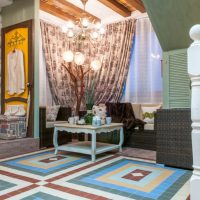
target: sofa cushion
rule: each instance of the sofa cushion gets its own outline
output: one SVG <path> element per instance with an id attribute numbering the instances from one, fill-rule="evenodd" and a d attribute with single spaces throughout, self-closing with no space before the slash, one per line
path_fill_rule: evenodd
<path id="1" fill-rule="evenodd" d="M 59 109 L 60 109 L 60 106 L 58 105 L 54 106 L 47 106 L 46 111 L 46 120 L 49 121 L 55 121 L 57 117 Z"/>
<path id="2" fill-rule="evenodd" d="M 145 104 L 133 103 L 132 106 L 134 113 L 135 117 L 138 119 L 143 120 L 143 113 L 141 108 L 142 106 L 145 107 L 151 107 L 160 106 L 161 109 L 162 105 L 163 104 L 146 104 L 148 103 Z"/>
<path id="3" fill-rule="evenodd" d="M 159 104 L 158 106 L 154 106 L 150 107 L 149 105 L 149 107 L 143 106 L 141 106 L 143 118 L 143 122 L 144 121 L 149 124 L 154 124 L 154 117 L 157 110 L 158 108 L 159 110 L 161 106 Z"/>

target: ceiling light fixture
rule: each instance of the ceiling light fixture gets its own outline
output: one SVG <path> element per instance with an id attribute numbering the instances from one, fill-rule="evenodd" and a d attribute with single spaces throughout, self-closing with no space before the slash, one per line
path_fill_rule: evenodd
<path id="1" fill-rule="evenodd" d="M 62 28 L 62 31 L 67 34 L 66 35 L 69 39 L 78 44 L 87 43 L 89 43 L 96 46 L 96 42 L 101 40 L 102 36 L 105 34 L 105 30 L 101 23 L 99 22 L 95 23 L 91 23 L 87 17 L 85 8 L 88 1 L 89 0 L 81 0 L 82 4 L 83 4 L 84 10 L 83 16 L 80 20 L 78 24 L 74 24 L 72 21 L 68 21 Z M 68 63 L 70 63 L 74 61 L 75 64 L 79 66 L 83 66 L 85 61 L 86 60 L 85 55 L 81 52 L 82 50 L 82 45 L 79 45 L 79 48 L 77 52 L 74 52 L 70 50 L 64 52 L 63 57 L 64 61 Z M 103 56 L 99 55 L 100 56 L 95 56 L 95 58 L 91 58 L 91 56 L 88 60 L 92 61 L 87 65 L 93 70 L 98 70 L 100 69 Z"/>
<path id="2" fill-rule="evenodd" d="M 75 41 L 79 42 L 82 40 L 87 40 L 90 42 L 92 42 L 92 40 L 100 40 L 103 35 L 105 34 L 105 30 L 101 23 L 99 22 L 95 22 L 97 23 L 90 22 L 89 18 L 87 17 L 86 10 L 86 2 L 87 4 L 88 0 L 81 0 L 84 10 L 82 17 L 77 24 L 73 24 L 75 23 L 71 21 L 69 21 L 62 27 L 62 31 L 67 34 L 67 36 Z"/>

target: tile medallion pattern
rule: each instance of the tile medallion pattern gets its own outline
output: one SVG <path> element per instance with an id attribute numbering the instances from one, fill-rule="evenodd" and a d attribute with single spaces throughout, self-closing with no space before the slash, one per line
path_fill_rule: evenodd
<path id="1" fill-rule="evenodd" d="M 42 176 L 46 176 L 67 168 L 69 167 L 76 166 L 85 162 L 88 162 L 90 158 L 85 156 L 81 157 L 74 155 L 76 154 L 70 155 L 55 155 L 53 151 L 47 151 L 49 152 L 40 153 L 35 155 L 27 156 L 20 158 L 9 160 L 1 163 L 1 165 L 11 168 L 26 172 L 30 172 L 30 173 Z"/>
<path id="2" fill-rule="evenodd" d="M 191 176 L 191 172 L 185 170 L 167 167 L 163 167 L 159 165 L 136 161 L 128 159 L 122 159 L 95 170 L 89 172 L 68 181 L 75 184 L 93 188 L 98 188 L 99 190 L 111 192 L 126 197 L 130 197 L 136 199 L 141 199 L 139 198 L 148 199 L 158 199 L 162 200 L 167 198 L 170 199 L 188 180 Z"/>
<path id="3" fill-rule="evenodd" d="M 189 179 L 192 173 L 191 171 L 163 166 L 155 164 L 153 161 L 146 161 L 118 155 L 106 155 L 100 158 L 94 163 L 90 161 L 90 156 L 85 156 L 78 154 L 71 154 L 65 153 L 54 156 L 53 151 L 47 151 L 23 156 L 0 162 L 0 200 L 6 199 L 15 200 L 19 199 L 28 200 L 61 200 L 65 199 L 76 200 L 106 200 L 110 199 L 119 200 L 128 200 L 132 199 L 141 200 L 171 200 L 185 200 L 189 195 Z"/>

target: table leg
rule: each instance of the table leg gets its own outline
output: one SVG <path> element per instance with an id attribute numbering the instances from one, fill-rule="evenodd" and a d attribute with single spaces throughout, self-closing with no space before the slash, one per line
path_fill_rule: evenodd
<path id="1" fill-rule="evenodd" d="M 53 142 L 55 149 L 55 154 L 59 153 L 58 152 L 58 131 L 56 127 L 54 129 Z"/>
<path id="2" fill-rule="evenodd" d="M 124 137 L 123 128 L 122 126 L 120 129 L 120 138 L 119 147 L 119 151 L 122 152 L 122 146 L 124 141 Z"/>
<path id="3" fill-rule="evenodd" d="M 91 157 L 93 162 L 95 162 L 96 158 L 96 135 L 95 131 L 92 135 L 92 153 Z"/>

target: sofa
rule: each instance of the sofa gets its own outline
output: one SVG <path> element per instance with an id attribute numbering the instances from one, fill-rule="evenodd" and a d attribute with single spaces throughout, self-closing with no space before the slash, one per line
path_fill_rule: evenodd
<path id="1" fill-rule="evenodd" d="M 141 104 L 121 103 L 106 103 L 107 111 L 107 115 L 112 117 L 112 122 L 120 122 L 124 124 L 124 142 L 123 146 L 128 147 L 140 148 L 150 150 L 156 150 L 156 131 L 154 127 L 156 119 L 151 120 L 151 123 L 146 123 L 144 122 L 143 113 L 144 108 L 151 110 L 153 108 L 159 109 L 163 106 L 160 104 Z M 115 133 L 111 134 L 104 133 L 97 135 L 97 141 L 102 142 L 106 142 L 113 143 L 117 144 L 119 141 L 119 135 Z"/>
<path id="2" fill-rule="evenodd" d="M 67 107 L 60 107 L 58 112 L 57 117 L 55 121 L 47 121 L 46 116 L 46 107 L 40 107 L 39 110 L 39 120 L 40 118 L 39 124 L 39 128 L 40 144 L 40 148 L 53 147 L 53 140 L 54 124 L 61 123 L 66 123 L 68 120 L 72 113 L 71 108 Z M 72 141 L 72 135 L 68 133 L 69 134 L 65 134 L 61 132 L 61 133 L 58 134 L 58 144 L 64 144 Z"/>
<path id="3" fill-rule="evenodd" d="M 144 125 L 144 129 L 139 129 L 136 127 L 132 132 L 129 137 L 125 146 L 129 147 L 145 149 L 150 150 L 156 150 L 156 113 L 155 113 L 154 117 L 154 121 L 152 118 L 151 123 L 147 123 Z M 135 118 L 137 118 L 141 120 L 144 120 L 143 114 L 143 108 L 150 108 L 148 109 L 154 108 L 161 109 L 163 105 L 159 104 L 132 104 L 132 106 L 135 116 Z"/>
<path id="4" fill-rule="evenodd" d="M 143 129 L 144 125 L 144 123 L 142 120 L 138 119 L 135 118 L 131 103 L 115 103 L 107 102 L 106 104 L 107 116 L 109 116 L 112 118 L 112 122 L 117 123 L 123 123 L 124 131 L 124 145 L 126 144 L 128 139 L 129 139 L 129 135 L 133 132 L 134 128 L 138 127 L 139 129 Z M 97 136 L 97 141 L 99 142 L 103 142 L 116 144 L 119 143 L 119 134 L 116 132 L 112 133 L 102 133 L 98 135 Z"/>

